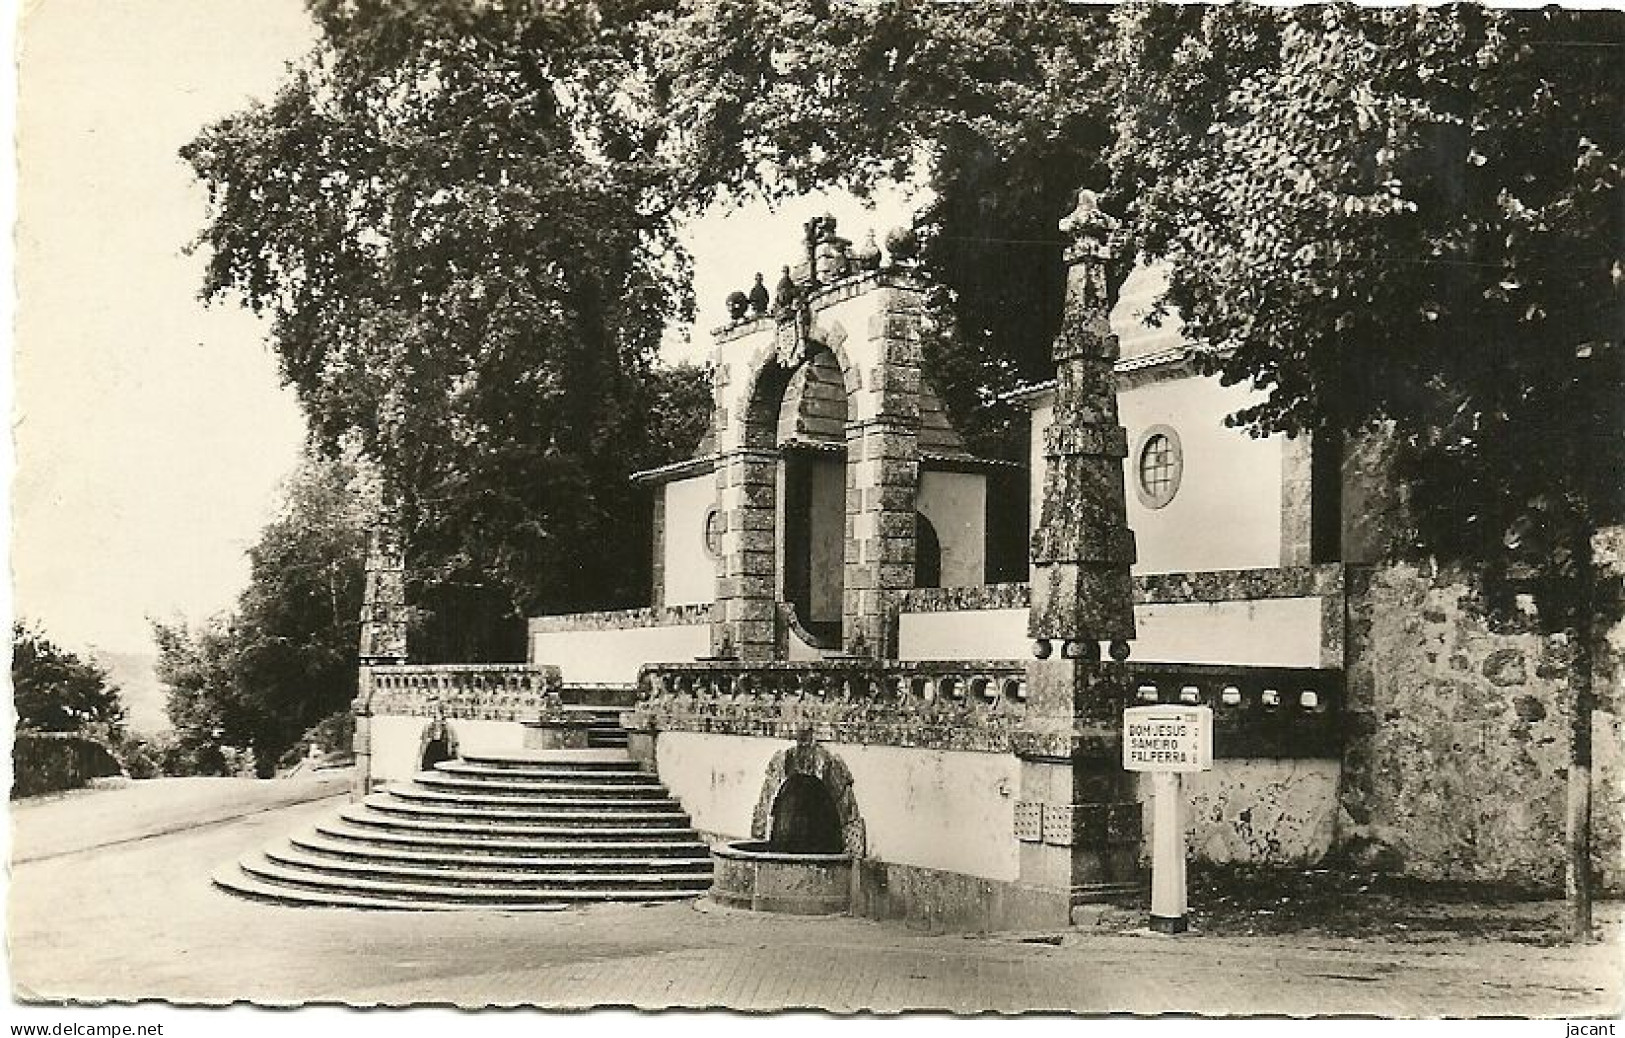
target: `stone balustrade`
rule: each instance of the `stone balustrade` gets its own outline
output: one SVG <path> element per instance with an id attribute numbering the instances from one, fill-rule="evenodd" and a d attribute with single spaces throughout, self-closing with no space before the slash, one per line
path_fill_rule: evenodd
<path id="1" fill-rule="evenodd" d="M 648 665 L 641 671 L 637 706 L 624 717 L 634 731 L 669 730 L 794 739 L 808 733 L 815 739 L 849 743 L 992 752 L 1006 752 L 1026 713 L 1026 670 L 1019 661 L 982 661 L 904 662 L 856 658 L 813 661 L 746 662 L 727 660 Z"/>
<path id="2" fill-rule="evenodd" d="M 562 704 L 559 693 L 562 681 L 558 667 L 520 664 L 488 664 L 484 665 L 403 665 L 366 667 L 362 672 L 362 693 L 355 703 L 357 714 L 369 716 L 390 715 L 509 721 L 531 721 L 558 711 Z"/>
<path id="3" fill-rule="evenodd" d="M 641 670 L 637 705 L 625 716 L 631 729 L 646 731 L 672 730 L 793 739 L 809 731 L 815 739 L 864 744 L 1002 752 L 1018 748 L 1017 732 L 1029 718 L 1026 671 L 1022 661 L 884 661 L 857 658 L 806 662 L 749 662 L 726 660 L 648 665 Z M 1343 735 L 1343 675 L 1339 670 L 1131 662 L 1100 664 L 1105 680 L 1094 686 L 1119 701 L 1119 708 L 1156 704 L 1207 705 L 1214 710 L 1217 758 L 1336 758 L 1340 753 Z"/>
<path id="4" fill-rule="evenodd" d="M 1282 758 L 1339 757 L 1342 747 L 1344 684 L 1342 671 L 1326 669 L 1130 662 L 1122 665 L 1124 679 L 1118 686 L 1128 707 L 1159 704 L 1202 705 L 1214 709 L 1214 756 L 1221 758 Z"/>

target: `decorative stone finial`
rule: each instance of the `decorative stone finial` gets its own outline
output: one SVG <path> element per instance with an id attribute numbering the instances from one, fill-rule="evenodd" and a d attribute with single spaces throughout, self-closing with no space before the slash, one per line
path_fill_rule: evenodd
<path id="1" fill-rule="evenodd" d="M 770 305 L 770 295 L 765 287 L 762 273 L 758 272 L 754 276 L 754 282 L 748 296 L 749 303 L 752 316 L 763 316 L 768 313 Z"/>
<path id="2" fill-rule="evenodd" d="M 781 278 L 776 286 L 773 302 L 775 313 L 782 319 L 787 319 L 792 316 L 800 297 L 800 289 L 791 275 L 790 267 L 786 265 L 782 269 Z"/>
<path id="3" fill-rule="evenodd" d="M 861 270 L 874 271 L 880 267 L 882 256 L 873 229 L 869 229 L 866 233 L 863 243 L 855 253 L 854 258 Z"/>
<path id="4" fill-rule="evenodd" d="M 1082 188 L 1078 193 L 1074 209 L 1061 219 L 1059 226 L 1062 232 L 1075 239 L 1085 237 L 1104 238 L 1119 228 L 1120 221 L 1101 210 L 1096 192 Z"/>

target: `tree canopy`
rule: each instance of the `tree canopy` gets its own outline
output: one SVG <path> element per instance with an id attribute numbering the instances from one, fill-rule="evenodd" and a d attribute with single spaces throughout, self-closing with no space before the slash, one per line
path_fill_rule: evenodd
<path id="1" fill-rule="evenodd" d="M 1495 591 L 1535 590 L 1547 625 L 1561 630 L 1589 608 L 1589 532 L 1621 520 L 1625 250 L 1621 184 L 1625 160 L 1625 17 L 1616 12 L 1131 5 L 1113 9 L 1036 3 L 977 7 L 975 19 L 948 5 L 693 2 L 668 17 L 677 56 L 665 64 L 702 180 L 771 192 L 837 182 L 858 187 L 918 165 L 937 194 L 920 219 L 926 262 L 944 289 L 950 337 L 932 358 L 950 407 L 963 413 L 1015 378 L 1047 375 L 1047 348 L 1060 306 L 1060 246 L 1054 224 L 1079 186 L 1093 187 L 1124 217 L 1130 254 L 1169 263 L 1168 309 L 1177 311 L 1224 381 L 1251 385 L 1261 396 L 1233 420 L 1256 433 L 1388 434 L 1397 437 L 1420 549 L 1474 566 Z"/>
<path id="2" fill-rule="evenodd" d="M 355 657 L 359 636 L 365 528 L 355 466 L 344 462 L 311 460 L 290 479 L 279 514 L 265 527 L 250 553 L 250 581 L 233 612 L 193 628 L 183 624 L 154 624 L 160 655 L 156 673 L 168 690 L 167 710 L 183 756 L 190 756 L 192 770 L 224 771 L 223 746 L 252 753 L 258 771 L 267 775 L 278 759 L 308 728 L 335 712 L 345 710 L 356 693 Z"/>
<path id="3" fill-rule="evenodd" d="M 1543 589 L 1543 619 L 1556 629 L 1573 625 L 1589 603 L 1574 583 L 1588 564 L 1590 530 L 1621 520 L 1625 383 L 1618 340 L 1625 327 L 1625 60 L 1625 19 L 1616 12 L 1494 11 L 1476 7 L 1365 9 L 1338 6 L 1239 16 L 1215 8 L 1142 9 L 1123 16 L 1123 60 L 1144 73 L 1145 103 L 1125 107 L 1115 156 L 1145 248 L 1171 260 L 1170 297 L 1194 337 L 1216 349 L 1221 377 L 1261 389 L 1262 400 L 1233 418 L 1257 432 L 1359 432 L 1379 425 L 1397 435 L 1423 547 L 1448 559 L 1472 561 L 1492 576 L 1533 576 L 1504 586 Z M 1538 557 L 1510 550 L 1530 524 L 1540 527 Z"/>
<path id="4" fill-rule="evenodd" d="M 55 644 L 41 629 L 23 622 L 14 622 L 11 670 L 12 689 L 19 728 L 53 732 L 80 732 L 95 725 L 115 734 L 122 726 L 126 713 L 118 690 L 103 667 Z"/>
<path id="5" fill-rule="evenodd" d="M 374 459 L 401 505 L 421 601 L 469 636 L 532 611 L 630 603 L 644 591 L 641 512 L 625 477 L 638 466 L 669 461 L 673 447 L 647 419 L 663 381 L 650 374 L 666 318 L 688 313 L 687 259 L 678 248 L 653 160 L 644 161 L 639 127 L 622 115 L 605 55 L 615 53 L 613 27 L 585 5 L 526 6 L 521 21 L 492 5 L 311 4 L 324 36 L 273 97 L 209 127 L 182 151 L 208 187 L 214 212 L 199 241 L 208 257 L 205 297 L 234 294 L 268 316 L 284 379 L 296 390 L 317 445 L 331 455 L 354 443 Z M 477 655 L 504 649 L 462 640 L 458 647 Z"/>
<path id="6" fill-rule="evenodd" d="M 932 189 L 917 223 L 942 316 L 927 359 L 952 411 L 985 448 L 1013 431 L 991 401 L 1017 381 L 1045 376 L 1063 285 L 1058 219 L 1085 185 L 1124 218 L 1131 252 L 1171 264 L 1168 304 L 1212 351 L 1216 372 L 1262 394 L 1236 421 L 1259 433 L 1392 431 L 1402 445 L 1423 548 L 1450 558 L 1499 565 L 1510 543 L 1562 546 L 1525 566 L 1556 590 L 1587 568 L 1587 532 L 1619 519 L 1621 264 L 1621 15 L 1548 10 L 1002 5 L 830 4 L 822 0 L 680 0 L 570 4 L 311 2 L 324 39 L 274 100 L 212 126 L 185 152 L 212 191 L 207 294 L 237 293 L 274 316 L 275 345 L 324 445 L 356 436 L 404 492 L 418 569 L 445 587 L 482 584 L 519 610 L 602 604 L 644 560 L 583 547 L 641 543 L 624 474 L 687 447 L 646 429 L 660 386 L 649 377 L 663 322 L 689 313 L 687 258 L 677 245 L 677 220 L 713 201 L 916 177 Z"/>

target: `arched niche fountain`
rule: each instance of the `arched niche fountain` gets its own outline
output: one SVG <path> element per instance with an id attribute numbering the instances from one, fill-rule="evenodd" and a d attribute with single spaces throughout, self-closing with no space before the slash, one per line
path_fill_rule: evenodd
<path id="1" fill-rule="evenodd" d="M 839 759 L 808 739 L 772 758 L 753 820 L 753 839 L 713 845 L 712 852 L 715 867 L 711 898 L 722 905 L 759 911 L 804 915 L 840 914 L 849 910 L 852 900 L 853 862 L 863 854 L 864 830 L 853 793 L 851 775 Z"/>

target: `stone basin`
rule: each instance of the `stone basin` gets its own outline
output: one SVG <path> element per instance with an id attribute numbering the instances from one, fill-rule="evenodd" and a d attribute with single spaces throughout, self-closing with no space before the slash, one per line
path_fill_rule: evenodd
<path id="1" fill-rule="evenodd" d="M 846 913 L 850 908 L 852 856 L 846 853 L 794 853 L 773 849 L 766 839 L 714 844 L 711 851 L 715 868 L 710 896 L 718 904 L 757 911 L 799 915 L 825 915 Z"/>

